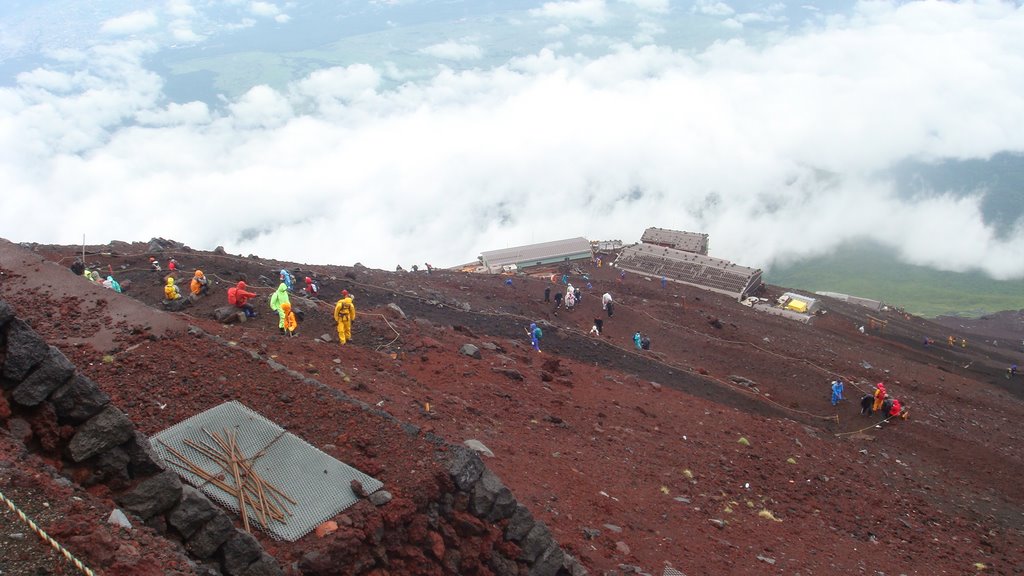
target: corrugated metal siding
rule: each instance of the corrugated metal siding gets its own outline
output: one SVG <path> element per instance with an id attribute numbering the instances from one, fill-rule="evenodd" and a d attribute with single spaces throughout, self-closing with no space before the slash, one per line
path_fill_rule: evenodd
<path id="1" fill-rule="evenodd" d="M 673 248 L 680 250 L 706 255 L 708 250 L 708 235 L 704 234 L 650 227 L 645 230 L 641 238 L 641 242 L 655 244 Z"/>
<path id="2" fill-rule="evenodd" d="M 483 265 L 494 268 L 510 264 L 534 265 L 538 262 L 554 262 L 561 261 L 568 256 L 572 259 L 585 257 L 591 253 L 591 244 L 586 238 L 579 237 L 567 239 L 482 252 Z"/>

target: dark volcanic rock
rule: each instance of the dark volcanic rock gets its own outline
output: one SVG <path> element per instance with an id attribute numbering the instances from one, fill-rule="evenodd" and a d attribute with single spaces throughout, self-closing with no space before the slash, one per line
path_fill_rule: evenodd
<path id="1" fill-rule="evenodd" d="M 81 426 L 70 442 L 68 448 L 70 456 L 74 462 L 80 462 L 111 448 L 121 444 L 129 439 L 134 431 L 132 423 L 126 415 L 112 406 L 108 407 Z"/>
<path id="2" fill-rule="evenodd" d="M 55 390 L 62 386 L 74 375 L 75 367 L 57 348 L 50 346 L 47 356 L 38 367 L 27 376 L 14 390 L 12 394 L 15 401 L 24 406 L 35 406 L 44 400 Z"/>
<path id="3" fill-rule="evenodd" d="M 81 374 L 77 374 L 61 388 L 54 392 L 50 400 L 54 406 L 59 419 L 73 423 L 80 423 L 95 415 L 110 402 L 110 397 L 98 387 L 96 383 Z"/>
<path id="4" fill-rule="evenodd" d="M 15 319 L 9 322 L 7 337 L 7 353 L 4 361 L 2 373 L 3 378 L 12 381 L 19 382 L 23 380 L 31 369 L 47 358 L 49 347 L 43 339 L 26 323 L 20 319 Z"/>
<path id="5" fill-rule="evenodd" d="M 181 498 L 182 492 L 182 486 L 178 475 L 171 470 L 167 470 L 142 482 L 133 490 L 123 495 L 119 500 L 124 509 L 135 514 L 144 519 L 148 519 L 175 506 Z"/>

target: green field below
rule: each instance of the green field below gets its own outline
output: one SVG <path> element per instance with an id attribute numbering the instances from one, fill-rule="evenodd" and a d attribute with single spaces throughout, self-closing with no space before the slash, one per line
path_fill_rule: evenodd
<path id="1" fill-rule="evenodd" d="M 1024 280 L 1008 281 L 994 280 L 980 273 L 966 273 L 946 272 L 899 262 L 884 248 L 879 246 L 859 246 L 844 248 L 828 256 L 811 259 L 792 265 L 776 267 L 765 272 L 765 281 L 770 284 L 806 291 L 830 291 L 879 300 L 887 304 L 903 308 L 913 314 L 929 318 L 944 315 L 976 317 L 1000 311 L 1024 309 Z"/>

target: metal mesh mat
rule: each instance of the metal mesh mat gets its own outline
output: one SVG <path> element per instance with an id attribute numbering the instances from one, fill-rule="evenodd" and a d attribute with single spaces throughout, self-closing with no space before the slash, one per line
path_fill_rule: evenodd
<path id="1" fill-rule="evenodd" d="M 357 499 L 351 488 L 351 480 L 357 479 L 369 494 L 383 487 L 383 483 L 335 459 L 236 401 L 230 401 L 191 417 L 162 431 L 150 440 L 153 448 L 185 481 L 199 489 L 210 498 L 239 513 L 239 505 L 235 496 L 205 481 L 199 476 L 177 465 L 181 462 L 163 444 L 181 453 L 207 473 L 222 475 L 224 470 L 214 460 L 187 446 L 184 439 L 210 444 L 211 440 L 206 432 L 221 434 L 227 429 L 236 435 L 238 447 L 248 459 L 262 452 L 252 463 L 253 471 L 265 480 L 277 487 L 297 504 L 287 504 L 290 515 L 285 522 L 272 521 L 266 531 L 276 539 L 295 541 L 323 522 L 355 503 Z"/>

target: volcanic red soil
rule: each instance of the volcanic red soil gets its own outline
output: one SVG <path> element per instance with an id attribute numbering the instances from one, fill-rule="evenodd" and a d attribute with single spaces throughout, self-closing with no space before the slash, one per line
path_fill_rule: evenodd
<path id="1" fill-rule="evenodd" d="M 557 311 L 542 299 L 544 288 L 561 289 L 544 275 L 506 278 L 451 271 L 390 272 L 354 266 L 296 264 L 182 249 L 149 253 L 146 242 L 89 247 L 86 262 L 132 286 L 121 296 L 70 273 L 76 247 L 19 246 L 0 240 L 0 296 L 52 344 L 58 347 L 149 435 L 227 400 L 238 400 L 327 452 L 382 480 L 397 502 L 409 502 L 429 464 L 420 439 L 373 424 L 361 410 L 331 401 L 322 391 L 252 358 L 258 353 L 354 397 L 455 444 L 476 438 L 494 453 L 484 461 L 592 574 L 661 573 L 669 566 L 686 574 L 1024 574 L 1024 376 L 1006 379 L 1005 368 L 1024 354 L 1006 342 L 972 332 L 965 347 L 946 345 L 949 328 L 892 310 L 870 314 L 888 321 L 883 329 L 869 326 L 867 310 L 825 298 L 826 312 L 805 324 L 751 310 L 725 296 L 628 274 L 621 282 L 614 267 L 582 266 L 591 283 L 576 311 Z M 113 502 L 101 485 L 82 492 L 73 483 L 48 481 L 51 464 L 28 456 L 12 431 L 0 445 L 0 486 L 38 515 L 42 526 L 105 573 L 132 573 L 131 566 L 161 566 L 159 573 L 189 573 L 178 552 L 143 527 L 102 537 Z M 267 302 L 283 267 L 318 279 L 322 301 L 292 299 L 306 314 L 295 338 L 282 337 Z M 150 271 L 148 257 L 177 258 L 182 290 L 197 267 L 212 280 L 211 294 L 178 314 L 161 310 L 165 272 Z M 8 513 L 2 514 L 0 553 L 32 557 L 49 573 L 72 573 Z M 256 320 L 224 326 L 210 316 L 241 276 L 259 293 Z M 909 419 L 886 422 L 859 414 L 859 397 L 880 380 L 909 408 Z M 358 312 L 351 343 L 339 347 L 330 311 L 343 288 L 354 294 Z M 311 534 L 292 544 L 259 538 L 290 574 L 317 537 Z M 544 329 L 543 353 L 534 352 L 525 333 L 531 321 Z M 847 400 L 830 405 L 830 380 L 845 379 Z M 613 318 L 604 316 L 599 299 L 608 290 L 618 301 Z M 651 351 L 636 351 L 631 338 L 637 329 L 652 338 Z M 465 342 L 481 346 L 480 360 L 458 353 Z M 588 336 L 593 318 L 606 318 L 602 337 Z M 96 537 L 105 542 L 106 557 L 92 553 Z M 389 314 L 390 302 L 401 308 L 406 320 Z M 587 286 L 580 273 L 569 273 L 572 284 Z M 769 285 L 769 299 L 785 290 Z"/>

